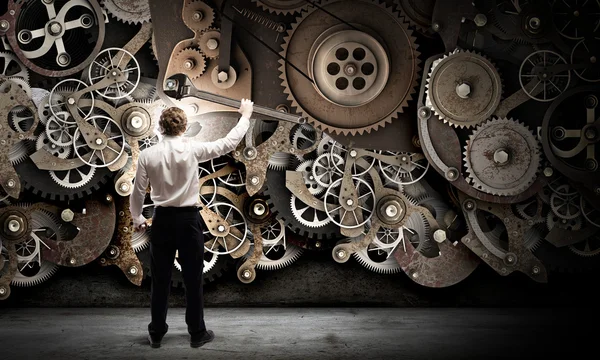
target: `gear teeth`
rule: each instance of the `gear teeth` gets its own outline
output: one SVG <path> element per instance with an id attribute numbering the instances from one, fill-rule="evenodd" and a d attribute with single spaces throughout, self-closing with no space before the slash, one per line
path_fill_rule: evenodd
<path id="1" fill-rule="evenodd" d="M 369 3 L 371 3 L 385 10 L 396 17 L 400 26 L 404 31 L 408 39 L 414 45 L 413 49 L 415 68 L 412 83 L 408 86 L 409 90 L 401 103 L 387 116 L 375 123 L 364 128 L 350 129 L 335 127 L 324 123 L 313 117 L 298 104 L 291 92 L 285 73 L 285 63 L 282 59 L 278 60 L 280 65 L 278 69 L 280 73 L 281 84 L 284 89 L 284 94 L 287 94 L 287 100 L 291 102 L 291 106 L 297 113 L 301 113 L 306 117 L 308 122 L 316 128 L 326 133 L 331 133 L 344 136 L 369 134 L 382 128 L 391 123 L 396 118 L 398 113 L 403 113 L 409 102 L 413 99 L 417 92 L 417 88 L 419 84 L 421 67 L 420 52 L 416 49 L 418 48 L 417 39 L 404 16 L 401 16 L 399 12 L 393 10 L 393 8 L 378 0 L 360 0 Z M 280 55 L 285 59 L 288 48 L 289 41 L 295 32 L 303 17 L 310 14 L 315 8 L 311 6 L 307 12 L 298 16 L 284 38 Z M 341 0 L 323 0 L 320 5 L 322 7 L 332 3 L 338 2 Z"/>
<path id="2" fill-rule="evenodd" d="M 303 253 L 303 249 L 299 247 L 292 245 L 287 245 L 286 250 L 286 254 L 281 258 L 286 260 L 280 261 L 282 259 L 273 261 L 271 260 L 266 260 L 260 259 L 256 266 L 257 269 L 270 271 L 277 270 L 287 267 L 296 261 Z M 288 255 L 288 251 L 290 251 L 291 255 Z"/>

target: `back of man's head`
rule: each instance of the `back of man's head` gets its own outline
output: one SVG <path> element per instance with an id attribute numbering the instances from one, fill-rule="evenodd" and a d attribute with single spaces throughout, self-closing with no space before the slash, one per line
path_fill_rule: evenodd
<path id="1" fill-rule="evenodd" d="M 185 113 L 182 109 L 176 107 L 172 107 L 163 111 L 160 117 L 159 125 L 163 134 L 169 136 L 177 136 L 182 134 L 186 131 L 187 125 L 187 117 Z"/>

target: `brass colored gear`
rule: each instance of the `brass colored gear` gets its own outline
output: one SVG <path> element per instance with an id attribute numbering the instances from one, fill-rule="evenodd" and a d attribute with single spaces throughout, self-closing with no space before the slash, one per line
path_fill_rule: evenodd
<path id="1" fill-rule="evenodd" d="M 219 54 L 220 44 L 220 31 L 215 28 L 209 28 L 201 33 L 198 42 L 198 46 L 202 52 L 206 57 L 210 59 L 214 59 L 218 58 Z"/>
<path id="2" fill-rule="evenodd" d="M 191 79 L 195 79 L 199 77 L 205 72 L 206 68 L 206 63 L 204 55 L 196 48 L 185 48 L 176 55 L 175 59 L 177 67 L 179 71 L 187 76 Z"/>
<path id="3" fill-rule="evenodd" d="M 483 56 L 472 52 L 456 50 L 434 63 L 428 77 L 427 90 L 427 105 L 433 108 L 436 115 L 446 123 L 450 123 L 453 127 L 470 128 L 482 123 L 490 118 L 500 103 L 502 94 L 502 84 L 500 75 L 493 63 Z"/>
<path id="4" fill-rule="evenodd" d="M 326 132 L 348 135 L 369 133 L 391 122 L 398 112 L 402 112 L 415 93 L 420 69 L 416 40 L 404 19 L 399 14 L 377 0 L 324 0 L 318 9 L 312 7 L 302 14 L 287 33 L 281 54 L 288 62 L 280 60 L 280 76 L 284 90 L 292 104 L 310 123 Z M 293 64 L 314 80 L 309 80 L 289 64 Z M 352 26 L 342 24 L 328 13 L 334 14 Z"/>
<path id="5" fill-rule="evenodd" d="M 197 35 L 210 28 L 214 21 L 215 16 L 214 11 L 211 7 L 204 2 L 199 0 L 186 0 L 182 13 L 182 18 L 185 25 L 197 34 Z"/>
<path id="6" fill-rule="evenodd" d="M 291 14 L 298 13 L 308 8 L 309 4 L 307 1 L 303 0 L 251 0 L 254 2 L 261 8 L 272 13 L 278 14 Z"/>

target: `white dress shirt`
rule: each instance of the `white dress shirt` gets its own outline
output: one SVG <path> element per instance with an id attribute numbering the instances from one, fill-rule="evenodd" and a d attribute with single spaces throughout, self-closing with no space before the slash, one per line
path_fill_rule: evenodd
<path id="1" fill-rule="evenodd" d="M 165 136 L 161 142 L 142 151 L 139 156 L 133 192 L 130 196 L 130 209 L 136 229 L 146 220 L 142 214 L 142 208 L 148 184 L 151 184 L 151 198 L 155 206 L 174 207 L 191 207 L 200 205 L 199 198 L 198 164 L 222 156 L 234 150 L 244 137 L 249 127 L 249 120 L 242 116 L 237 124 L 224 138 L 211 142 L 202 142 L 189 137 L 179 136 Z"/>

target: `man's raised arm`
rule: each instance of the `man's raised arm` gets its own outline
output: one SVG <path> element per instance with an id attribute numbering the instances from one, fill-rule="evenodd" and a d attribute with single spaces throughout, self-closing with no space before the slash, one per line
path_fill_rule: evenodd
<path id="1" fill-rule="evenodd" d="M 194 153 L 198 161 L 199 162 L 203 162 L 226 154 L 234 150 L 244 137 L 249 127 L 249 120 L 253 111 L 253 101 L 246 99 L 242 99 L 240 108 L 238 111 L 242 116 L 236 125 L 224 138 L 211 142 L 197 142 L 193 144 Z"/>

